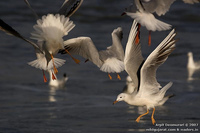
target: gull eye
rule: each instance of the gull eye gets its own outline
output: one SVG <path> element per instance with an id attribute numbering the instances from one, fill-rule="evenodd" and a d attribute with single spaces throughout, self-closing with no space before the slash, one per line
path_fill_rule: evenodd
<path id="1" fill-rule="evenodd" d="M 121 96 L 120 98 L 122 98 Z"/>

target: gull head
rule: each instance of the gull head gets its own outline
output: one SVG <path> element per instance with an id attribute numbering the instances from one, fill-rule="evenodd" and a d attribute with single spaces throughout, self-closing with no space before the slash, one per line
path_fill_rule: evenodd
<path id="1" fill-rule="evenodd" d="M 193 55 L 192 52 L 188 52 L 187 56 L 188 54 L 188 57 L 191 57 Z"/>
<path id="2" fill-rule="evenodd" d="M 112 103 L 115 104 L 118 102 L 123 101 L 126 99 L 127 95 L 128 94 L 122 93 L 118 95 L 116 100 Z"/>

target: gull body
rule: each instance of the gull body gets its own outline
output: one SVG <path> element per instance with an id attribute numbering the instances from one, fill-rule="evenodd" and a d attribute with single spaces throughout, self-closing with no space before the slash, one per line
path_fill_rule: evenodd
<path id="1" fill-rule="evenodd" d="M 116 103 L 120 101 L 124 101 L 129 104 L 131 105 L 140 106 L 145 106 L 147 107 L 147 111 L 146 113 L 139 116 L 135 121 L 139 122 L 141 117 L 149 113 L 149 109 L 153 108 L 153 111 L 151 119 L 152 119 L 152 123 L 155 124 L 154 114 L 155 112 L 155 107 L 163 104 L 173 95 L 165 96 L 166 91 L 172 86 L 172 82 L 170 82 L 161 89 L 160 90 L 161 86 L 157 81 L 156 76 L 156 72 L 159 66 L 165 62 L 170 54 L 174 49 L 176 40 L 174 40 L 175 34 L 173 29 L 169 34 L 156 48 L 147 58 L 145 61 L 142 56 L 140 43 L 136 45 L 135 42 L 136 37 L 137 33 L 137 25 L 136 21 L 134 21 L 130 32 L 128 41 L 126 47 L 124 62 L 126 71 L 130 76 L 131 77 L 135 87 L 134 91 L 130 94 L 126 93 L 122 93 L 118 95 L 116 101 L 113 103 Z"/>
<path id="2" fill-rule="evenodd" d="M 200 61 L 194 61 L 193 54 L 192 52 L 188 52 L 187 56 L 188 54 L 188 59 L 187 68 L 190 69 L 197 69 L 195 70 L 200 69 Z"/>
<path id="3" fill-rule="evenodd" d="M 196 79 L 194 78 L 193 77 L 194 73 L 200 70 L 200 61 L 195 61 L 193 57 L 193 53 L 192 52 L 188 52 L 187 54 L 188 58 L 187 68 L 188 74 L 188 79 L 186 80 L 190 81 Z"/>
<path id="4" fill-rule="evenodd" d="M 58 52 L 60 49 L 64 49 L 64 44 L 63 37 L 67 35 L 74 27 L 75 26 L 72 21 L 70 21 L 68 17 L 66 17 L 63 15 L 55 14 L 57 15 L 49 14 L 46 16 L 45 14 L 42 18 L 42 19 L 37 20 L 37 24 L 33 26 L 35 30 L 31 35 L 32 35 L 31 38 L 37 40 L 38 44 L 43 48 L 43 51 L 47 60 L 47 65 L 48 63 L 48 61 L 52 60 L 53 62 L 54 68 L 54 72 L 56 75 L 57 71 L 54 61 L 55 63 L 57 59 L 55 58 L 54 60 L 54 57 Z M 43 63 L 37 60 L 36 60 L 34 61 L 29 63 L 30 65 L 36 67 L 41 65 L 38 64 Z M 64 59 L 63 62 L 62 64 L 64 64 Z M 60 59 L 59 61 L 61 61 Z"/>
<path id="5" fill-rule="evenodd" d="M 2 20 L 0 18 L 0 30 L 1 30 L 7 33 L 23 40 L 27 42 L 33 46 L 34 47 L 37 59 L 33 61 L 28 63 L 30 65 L 37 68 L 43 70 L 44 82 L 47 82 L 46 78 L 44 74 L 44 71 L 49 71 L 53 69 L 56 70 L 55 68 L 57 68 L 61 66 L 65 63 L 65 60 L 56 58 L 53 58 L 57 53 L 60 49 L 64 49 L 62 36 L 69 34 L 68 33 L 74 26 L 73 22 L 63 15 L 56 14 L 58 15 L 49 14 L 46 16 L 44 15 L 41 20 L 39 17 L 36 13 L 32 8 L 28 1 L 29 0 L 24 0 L 26 4 L 31 10 L 35 16 L 38 25 L 34 25 L 35 31 L 36 30 L 32 37 L 38 41 L 37 44 L 30 40 L 24 37 L 18 32 L 9 25 Z M 79 7 L 77 3 L 75 8 L 74 6 L 72 11 L 70 15 L 71 15 L 75 12 L 73 10 L 77 10 Z M 62 10 L 66 9 L 66 4 L 68 0 L 66 0 L 61 8 Z M 54 30 L 56 34 L 54 37 Z M 80 6 L 81 5 L 82 2 L 80 2 Z M 80 0 L 78 1 L 82 1 L 84 0 Z"/>
<path id="6" fill-rule="evenodd" d="M 122 29 L 123 28 L 119 27 L 115 29 L 114 29 L 111 35 L 112 37 L 112 45 L 108 47 L 107 48 L 106 50 L 98 51 L 90 37 L 79 37 L 67 40 L 64 42 L 65 46 L 65 49 L 69 51 L 70 53 L 79 55 L 95 64 L 96 66 L 100 68 L 101 71 L 108 73 L 108 74 L 111 80 L 112 78 L 110 75 L 110 73 L 119 73 L 122 71 L 124 71 L 124 62 L 123 64 L 124 56 L 124 51 L 121 43 L 122 37 Z M 118 79 L 121 79 L 119 75 L 117 75 Z M 60 51 L 63 53 L 65 53 L 65 51 Z"/>
<path id="7" fill-rule="evenodd" d="M 59 79 L 56 77 L 55 76 L 56 80 L 53 80 L 53 77 L 51 76 L 53 76 L 51 71 L 49 71 L 50 81 L 49 82 L 49 86 L 50 86 L 58 88 L 64 88 L 65 87 L 66 83 L 68 80 L 69 79 L 65 73 L 64 73 L 62 78 Z"/>
<path id="8" fill-rule="evenodd" d="M 84 0 L 65 0 L 63 4 L 58 12 L 58 14 L 54 15 L 53 14 L 49 14 L 42 16 L 42 19 L 39 19 L 39 17 L 28 1 L 29 0 L 24 0 L 27 6 L 30 8 L 34 15 L 37 21 L 37 24 L 33 26 L 35 30 L 32 34 L 31 38 L 37 40 L 37 43 L 41 50 L 42 49 L 43 54 L 41 54 L 36 51 L 37 60 L 35 60 L 31 62 L 29 62 L 29 65 L 43 70 L 43 73 L 44 80 L 46 83 L 46 78 L 44 72 L 44 70 L 49 71 L 50 71 L 49 65 L 52 70 L 53 68 L 56 75 L 57 71 L 58 73 L 57 68 L 61 66 L 65 63 L 65 60 L 61 59 L 55 58 L 54 57 L 58 52 L 60 49 L 64 49 L 63 42 L 63 37 L 67 35 L 74 27 L 75 26 L 72 21 L 69 20 L 69 16 L 70 16 L 75 13 L 75 11 L 79 8 L 83 1 Z M 77 64 L 80 61 L 76 59 L 72 57 Z M 53 78 L 57 77 L 54 74 Z M 49 62 L 52 62 L 50 66 L 49 63 Z"/>

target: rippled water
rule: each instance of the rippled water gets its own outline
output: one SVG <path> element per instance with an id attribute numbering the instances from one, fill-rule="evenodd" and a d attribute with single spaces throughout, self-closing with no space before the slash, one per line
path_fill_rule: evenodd
<path id="1" fill-rule="evenodd" d="M 83 58 L 77 57 L 82 61 L 80 65 L 75 64 L 68 55 L 57 56 L 66 60 L 66 64 L 59 69 L 58 77 L 61 77 L 64 72 L 68 73 L 69 79 L 64 89 L 58 89 L 49 87 L 47 83 L 43 83 L 42 72 L 27 65 L 26 63 L 35 59 L 34 51 L 30 45 L 20 40 L 0 32 L 0 58 L 1 56 L 0 66 L 0 132 L 5 133 L 43 133 L 47 132 L 58 133 L 89 133 L 87 132 L 99 133 L 104 132 L 109 133 L 142 132 L 148 129 L 158 129 L 160 126 L 153 126 L 149 115 L 142 118 L 139 124 L 134 121 L 138 116 L 147 110 L 143 108 L 133 107 L 122 102 L 113 106 L 112 103 L 124 87 L 127 74 L 125 71 L 121 73 L 122 80 L 119 82 L 113 73 L 114 80 L 109 80 L 106 73 L 101 72 L 96 66 L 89 62 L 85 64 Z M 179 128 L 199 129 L 200 126 L 186 127 L 186 123 L 200 123 L 199 107 L 200 101 L 200 87 L 200 72 L 195 72 L 193 76 L 194 80 L 187 81 L 188 76 L 186 67 L 187 61 L 187 51 L 193 51 L 195 59 L 199 59 L 200 55 L 200 14 L 200 4 L 193 5 L 182 4 L 182 2 L 175 2 L 168 13 L 160 19 L 173 25 L 178 33 L 177 38 L 179 38 L 176 49 L 167 60 L 159 69 L 157 73 L 158 81 L 163 85 L 167 84 L 170 80 L 174 82 L 173 86 L 169 89 L 168 93 L 174 93 L 176 96 L 170 99 L 164 106 L 156 108 L 155 117 L 157 124 L 184 124 L 184 126 Z M 90 36 L 99 50 L 104 49 L 111 44 L 111 31 L 121 25 L 124 31 L 123 46 L 125 48 L 127 38 L 132 22 L 130 18 L 126 16 L 120 16 L 124 9 L 130 4 L 131 0 L 85 0 L 81 7 L 71 19 L 77 25 L 65 39 L 81 36 Z M 35 23 L 35 19 L 23 1 L 8 0 L 6 1 L 0 1 L 0 17 L 26 37 L 30 37 L 30 32 L 34 30 L 32 27 Z M 29 0 L 33 7 L 40 16 L 49 13 L 55 13 L 59 8 L 63 1 L 48 0 L 48 2 L 44 0 Z M 147 46 L 147 32 L 145 28 L 142 28 L 141 37 L 143 45 L 141 49 L 145 58 L 162 40 L 170 31 L 156 32 L 152 32 L 152 47 Z M 166 128 L 175 132 L 173 129 L 178 129 L 174 126 L 164 126 L 159 129 Z"/>

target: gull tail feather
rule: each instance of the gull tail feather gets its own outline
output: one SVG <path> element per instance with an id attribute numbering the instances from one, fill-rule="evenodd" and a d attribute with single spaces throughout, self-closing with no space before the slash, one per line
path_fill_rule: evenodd
<path id="1" fill-rule="evenodd" d="M 43 70 L 47 70 L 45 71 L 49 70 L 52 70 L 54 68 L 53 63 L 53 62 L 51 59 L 49 63 L 47 61 L 45 57 L 41 58 L 39 58 L 35 60 L 28 63 L 30 66 Z M 57 58 L 54 58 L 54 63 L 56 68 L 58 68 L 62 66 L 64 63 L 65 65 L 65 60 Z"/>
<path id="2" fill-rule="evenodd" d="M 157 31 L 155 30 L 160 31 L 167 30 L 171 29 L 171 25 L 161 21 L 155 18 L 153 14 L 144 12 L 138 12 L 134 13 L 130 12 L 126 12 L 127 15 L 134 19 L 143 26 L 144 26 L 148 29 L 146 30 L 153 31 Z"/>
<path id="3" fill-rule="evenodd" d="M 66 17 L 63 15 L 55 14 L 57 15 L 49 14 L 47 16 L 43 16 L 42 19 L 40 19 L 38 20 L 36 25 L 34 25 L 34 27 L 35 31 L 30 34 L 32 35 L 31 38 L 40 41 L 55 40 L 60 39 L 64 36 L 68 34 L 75 26 L 72 21 L 70 21 L 68 17 Z"/>
<path id="4" fill-rule="evenodd" d="M 174 97 L 176 95 L 172 94 L 170 95 L 168 95 L 163 98 L 158 104 L 160 106 L 164 104 L 168 99 Z"/>
<path id="5" fill-rule="evenodd" d="M 162 97 L 164 97 L 165 94 L 168 89 L 172 86 L 173 82 L 169 82 L 168 84 L 163 87 L 160 91 L 159 95 Z"/>

